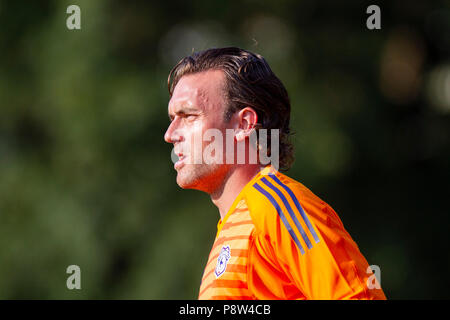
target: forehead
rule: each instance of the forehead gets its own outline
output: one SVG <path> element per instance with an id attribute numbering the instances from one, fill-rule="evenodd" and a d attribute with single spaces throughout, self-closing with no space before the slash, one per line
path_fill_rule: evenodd
<path id="1" fill-rule="evenodd" d="M 177 112 L 178 109 L 184 107 L 184 106 L 202 109 L 215 108 L 222 106 L 224 97 L 225 74 L 220 70 L 209 70 L 203 72 L 182 76 L 176 85 L 169 103 L 169 113 L 173 112 Z"/>

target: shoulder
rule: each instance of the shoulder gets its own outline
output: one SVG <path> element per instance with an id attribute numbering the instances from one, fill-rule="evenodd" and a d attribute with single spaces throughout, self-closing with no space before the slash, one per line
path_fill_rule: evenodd
<path id="1" fill-rule="evenodd" d="M 344 235 L 346 233 L 342 223 L 335 211 L 326 203 L 301 183 L 280 172 L 274 171 L 260 175 L 251 185 L 246 194 L 246 200 L 252 220 L 255 226 L 255 231 L 259 234 L 272 238 L 277 237 L 279 233 L 288 233 L 292 239 L 296 242 L 302 252 L 312 247 L 315 243 L 319 243 L 323 233 L 335 233 Z"/>
<path id="2" fill-rule="evenodd" d="M 255 228 L 254 245 L 254 261 L 264 261 L 263 265 L 275 266 L 277 270 L 281 270 L 300 290 L 305 296 L 316 299 L 361 298 L 383 298 L 383 293 L 368 293 L 366 286 L 367 276 L 366 272 L 368 264 L 357 245 L 345 229 L 337 214 L 327 203 L 322 200 L 301 183 L 279 172 L 259 176 L 253 181 L 247 193 L 247 206 Z M 253 268 L 264 268 L 257 265 Z"/>

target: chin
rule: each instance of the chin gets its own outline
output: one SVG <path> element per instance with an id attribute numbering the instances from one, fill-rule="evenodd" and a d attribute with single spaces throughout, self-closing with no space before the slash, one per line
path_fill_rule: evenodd
<path id="1" fill-rule="evenodd" d="M 177 178 L 177 183 L 180 188 L 185 189 L 195 189 L 194 184 L 188 182 L 183 179 Z"/>
<path id="2" fill-rule="evenodd" d="M 210 193 L 214 189 L 217 182 L 218 178 L 215 173 L 214 167 L 209 167 L 202 166 L 200 167 L 192 168 L 184 167 L 179 170 L 177 176 L 177 183 L 181 189 L 193 189 Z"/>
<path id="3" fill-rule="evenodd" d="M 186 168 L 182 168 L 178 171 L 176 181 L 180 188 L 185 189 L 197 189 L 198 182 L 199 178 L 195 177 L 195 176 L 192 171 L 188 172 L 186 172 Z"/>

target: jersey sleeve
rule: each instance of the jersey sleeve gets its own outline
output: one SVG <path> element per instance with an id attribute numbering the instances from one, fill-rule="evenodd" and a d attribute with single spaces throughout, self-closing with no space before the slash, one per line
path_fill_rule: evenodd
<path id="1" fill-rule="evenodd" d="M 249 279 L 253 291 L 263 299 L 273 299 L 278 296 L 287 299 L 385 299 L 383 290 L 374 288 L 370 289 L 367 285 L 368 277 L 372 275 L 367 273 L 368 264 L 355 242 L 351 238 L 333 209 L 301 185 L 291 185 L 281 177 L 269 175 L 253 185 L 254 198 L 259 197 L 258 201 L 253 201 L 251 211 L 257 226 L 252 242 L 250 257 Z"/>

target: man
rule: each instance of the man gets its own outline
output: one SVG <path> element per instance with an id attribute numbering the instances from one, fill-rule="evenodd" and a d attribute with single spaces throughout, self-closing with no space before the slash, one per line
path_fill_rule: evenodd
<path id="1" fill-rule="evenodd" d="M 293 159 L 293 149 L 289 141 L 290 103 L 285 87 L 272 71 L 262 56 L 237 48 L 218 48 L 196 53 L 181 60 L 171 71 L 168 80 L 170 99 L 168 111 L 171 122 L 165 134 L 165 141 L 173 144 L 178 160 L 174 166 L 177 172 L 177 182 L 180 188 L 201 190 L 208 193 L 220 212 L 217 234 L 204 272 L 198 299 L 385 299 L 384 294 L 375 279 L 375 285 L 369 286 L 368 264 L 333 209 L 300 183 L 279 172 L 289 168 Z M 255 135 L 261 138 L 263 129 L 270 130 L 270 142 L 263 143 L 254 139 Z M 276 160 L 278 165 L 263 163 L 262 150 Z M 239 150 L 244 150 L 244 162 L 239 156 Z M 256 162 L 249 156 L 257 152 Z M 226 152 L 221 152 L 226 144 Z"/>

